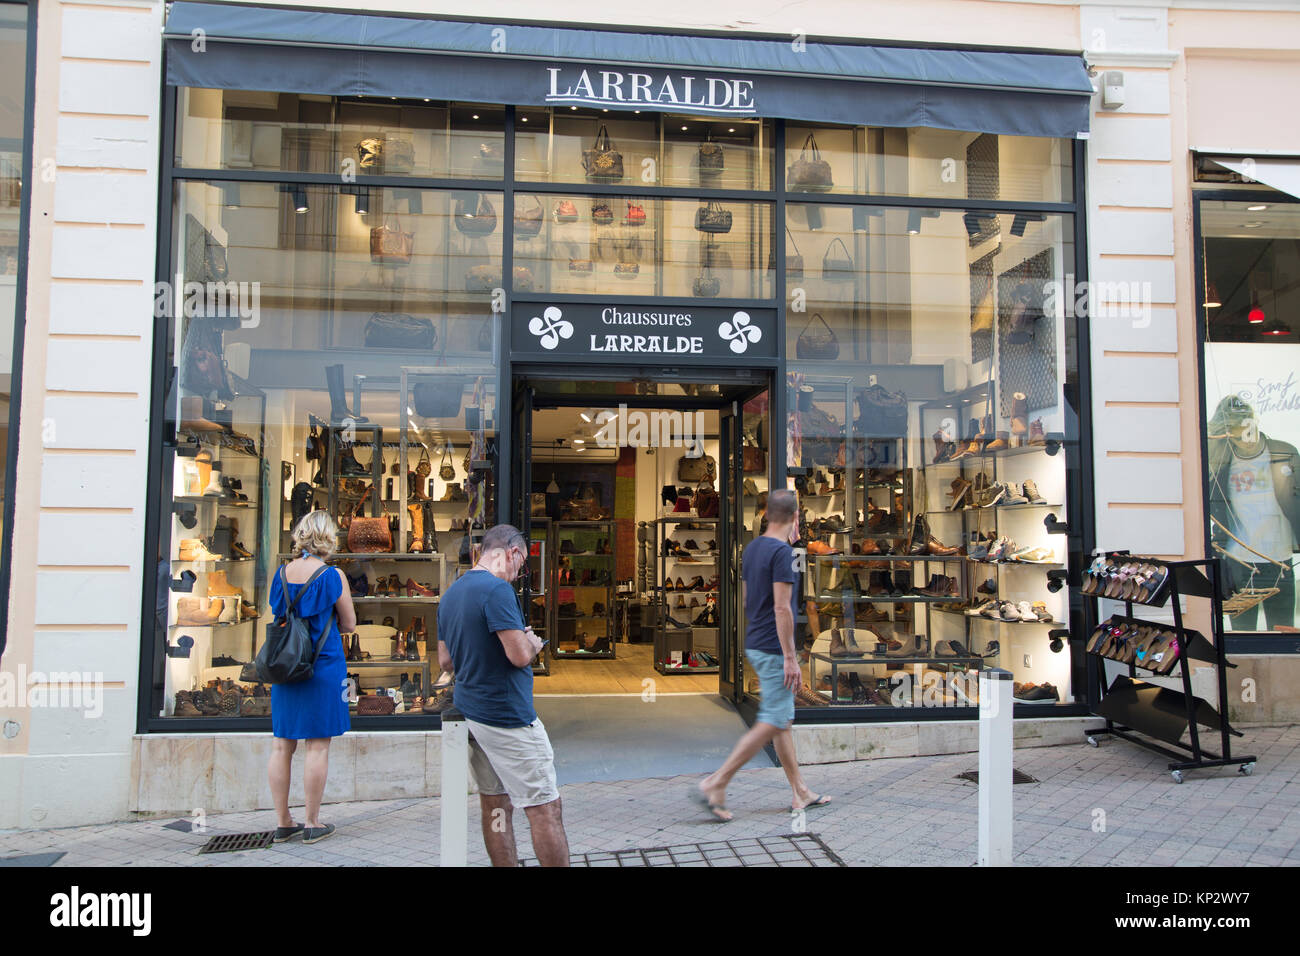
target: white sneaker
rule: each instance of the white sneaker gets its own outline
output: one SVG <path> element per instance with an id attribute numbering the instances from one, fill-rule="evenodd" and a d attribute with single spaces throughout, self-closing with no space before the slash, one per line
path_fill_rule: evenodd
<path id="1" fill-rule="evenodd" d="M 1006 493 L 1004 494 L 1000 503 L 1005 506 L 1012 505 L 1029 504 L 1029 498 L 1021 494 L 1016 482 L 1008 482 L 1006 485 Z"/>
<path id="2" fill-rule="evenodd" d="M 999 608 L 1001 620 L 1011 622 L 1017 622 L 1021 620 L 1020 614 L 1016 606 L 1010 602 L 1006 602 Z"/>
<path id="3" fill-rule="evenodd" d="M 1034 622 L 1039 620 L 1038 616 L 1032 609 L 1029 601 L 1023 600 L 1016 605 L 1021 621 Z"/>

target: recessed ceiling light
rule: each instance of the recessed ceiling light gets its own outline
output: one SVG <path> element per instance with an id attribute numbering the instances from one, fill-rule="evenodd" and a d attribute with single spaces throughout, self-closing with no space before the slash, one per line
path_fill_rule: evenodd
<path id="1" fill-rule="evenodd" d="M 577 107 L 575 106 L 571 106 L 571 111 L 576 111 L 577 109 Z"/>
<path id="2" fill-rule="evenodd" d="M 1263 227 L 1264 223 L 1259 221 L 1253 221 L 1251 222 L 1243 223 L 1242 226 L 1244 228 L 1250 228 L 1250 229 Z"/>
<path id="3" fill-rule="evenodd" d="M 527 117 L 523 117 L 522 116 L 521 121 L 525 123 L 528 122 L 528 118 Z"/>
<path id="4" fill-rule="evenodd" d="M 729 128 L 728 131 L 730 133 L 734 133 L 735 131 L 735 129 L 733 128 Z"/>
<path id="5" fill-rule="evenodd" d="M 633 112 L 637 114 L 641 113 L 641 110 L 638 109 Z"/>
<path id="6" fill-rule="evenodd" d="M 1265 210 L 1268 208 L 1267 204 L 1255 204 L 1247 207 L 1247 211 L 1256 212 Z"/>
<path id="7" fill-rule="evenodd" d="M 472 114 L 472 118 L 473 120 L 477 120 L 480 118 L 478 114 Z"/>
<path id="8" fill-rule="evenodd" d="M 430 102 L 430 98 L 423 98 L 423 101 L 427 103 Z"/>
<path id="9" fill-rule="evenodd" d="M 586 411 L 580 412 L 580 417 L 583 421 L 587 423 L 591 423 L 593 419 Z"/>
<path id="10" fill-rule="evenodd" d="M 581 438 L 574 438 L 572 442 L 576 445 L 585 444 L 585 440 Z"/>
<path id="11" fill-rule="evenodd" d="M 689 128 L 685 125 L 684 124 L 681 128 L 682 131 L 685 131 Z"/>
<path id="12" fill-rule="evenodd" d="M 609 111 L 608 108 L 602 108 L 602 112 L 607 112 Z"/>

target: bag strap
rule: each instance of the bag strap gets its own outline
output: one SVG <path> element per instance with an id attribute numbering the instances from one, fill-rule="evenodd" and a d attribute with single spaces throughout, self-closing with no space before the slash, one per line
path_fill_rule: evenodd
<path id="1" fill-rule="evenodd" d="M 593 143 L 593 148 L 597 150 L 612 150 L 613 145 L 607 130 L 606 126 L 602 124 Z M 604 146 L 601 145 L 603 138 Z"/>
<path id="2" fill-rule="evenodd" d="M 820 156 L 818 148 L 815 139 L 814 134 L 810 132 L 806 138 L 801 150 L 801 154 L 810 150 L 814 161 L 819 160 Z"/>
<path id="3" fill-rule="evenodd" d="M 851 264 L 853 260 L 846 245 L 840 237 L 836 237 L 828 246 L 823 258 L 825 259 L 829 257 L 832 247 L 837 244 L 843 249 L 846 258 L 847 258 Z"/>
<path id="4" fill-rule="evenodd" d="M 287 604 L 285 613 L 286 617 L 291 613 L 295 613 L 296 605 L 309 586 L 322 574 L 331 568 L 326 564 L 320 568 L 305 582 L 301 585 L 301 589 L 295 597 Z M 287 563 L 281 566 L 280 573 L 283 592 L 288 600 Z"/>
<path id="5" fill-rule="evenodd" d="M 834 336 L 834 331 L 829 325 L 820 313 L 813 313 L 810 317 L 801 331 L 801 335 L 809 328 L 814 321 L 820 321 L 823 326 Z"/>
<path id="6" fill-rule="evenodd" d="M 785 228 L 786 233 L 792 247 L 794 248 L 794 252 L 798 255 L 802 255 L 799 249 L 792 233 L 788 225 Z"/>

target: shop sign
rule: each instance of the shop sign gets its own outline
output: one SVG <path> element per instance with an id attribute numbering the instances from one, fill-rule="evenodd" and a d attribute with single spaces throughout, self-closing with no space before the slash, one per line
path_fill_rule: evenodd
<path id="1" fill-rule="evenodd" d="M 668 111 L 695 111 L 716 114 L 754 115 L 757 110 L 754 99 L 754 81 L 740 78 L 684 74 L 661 70 L 627 72 L 605 69 L 553 66 L 545 68 L 550 80 L 545 102 L 558 104 L 625 107 L 642 104 L 649 108 Z"/>
<path id="2" fill-rule="evenodd" d="M 775 309 L 762 308 L 734 308 L 715 306 L 670 306 L 637 304 L 579 303 L 516 303 L 512 312 L 512 352 L 540 357 L 581 357 L 601 362 L 630 363 L 665 360 L 678 361 L 775 359 L 776 355 Z"/>

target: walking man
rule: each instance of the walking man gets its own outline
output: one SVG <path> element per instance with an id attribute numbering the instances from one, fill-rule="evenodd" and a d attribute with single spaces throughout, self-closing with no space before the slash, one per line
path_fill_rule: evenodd
<path id="1" fill-rule="evenodd" d="M 796 574 L 791 543 L 796 539 L 797 498 L 792 490 L 775 490 L 767 497 L 767 531 L 746 546 L 741 559 L 746 623 L 745 654 L 759 680 L 761 696 L 756 722 L 739 741 L 721 768 L 701 781 L 692 795 L 721 823 L 733 819 L 726 805 L 726 789 L 734 774 L 771 741 L 792 789 L 792 813 L 831 802 L 829 797 L 816 794 L 806 786 L 798 765 L 791 726 L 794 717 L 795 693 L 803 680 L 794 649 L 795 589 Z"/>
<path id="2" fill-rule="evenodd" d="M 543 644 L 524 620 L 511 584 L 527 565 L 527 542 L 518 528 L 499 523 L 484 534 L 479 562 L 446 590 L 440 601 L 438 655 L 441 668 L 455 675 L 454 706 L 465 716 L 470 736 L 470 770 L 479 789 L 484 842 L 493 866 L 510 867 L 518 865 L 512 810 L 521 806 L 528 817 L 535 854 L 541 866 L 568 866 L 569 856 L 551 744 L 534 708 L 531 663 Z"/>

